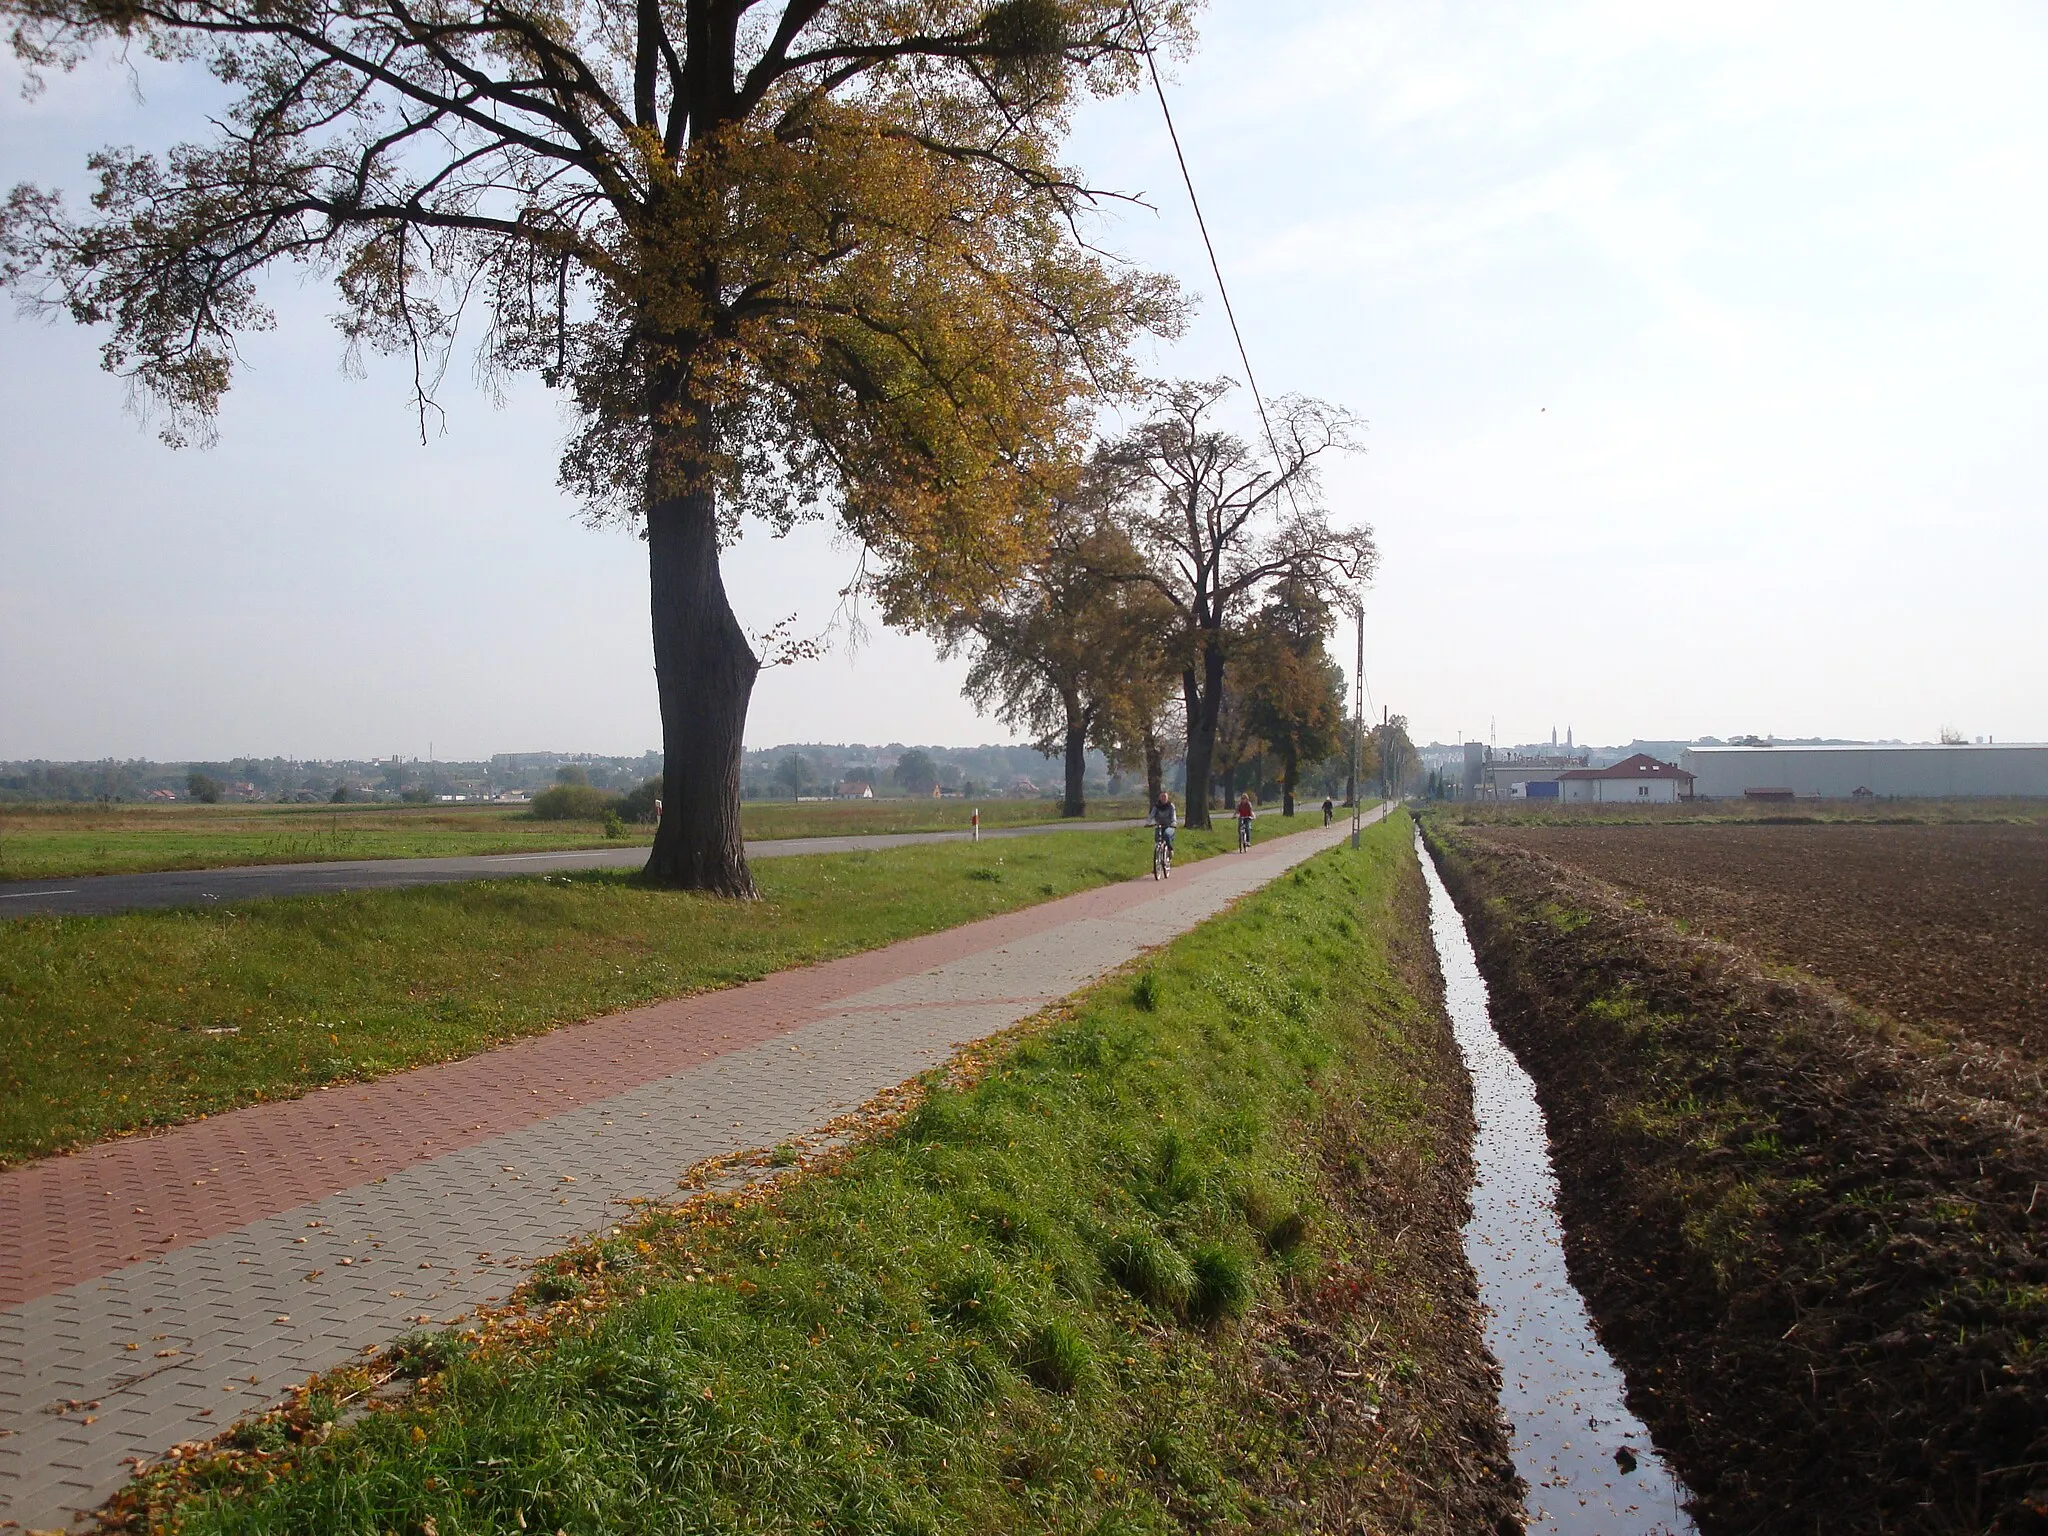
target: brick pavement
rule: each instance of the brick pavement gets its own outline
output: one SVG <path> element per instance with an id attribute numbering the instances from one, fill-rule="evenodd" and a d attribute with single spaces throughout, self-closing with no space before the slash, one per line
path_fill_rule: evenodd
<path id="1" fill-rule="evenodd" d="M 1320 827 L 1182 868 L 1172 882 L 1132 881 L 731 989 L 631 1010 L 458 1061 L 247 1110 L 0 1173 L 0 1527 L 56 1525 L 117 1489 L 131 1465 L 276 1401 L 286 1386 L 422 1324 L 447 1323 L 509 1291 L 535 1259 L 607 1224 L 624 1200 L 671 1195 L 679 1172 L 706 1156 L 781 1142 L 821 1124 L 1192 926 L 1343 835 Z"/>

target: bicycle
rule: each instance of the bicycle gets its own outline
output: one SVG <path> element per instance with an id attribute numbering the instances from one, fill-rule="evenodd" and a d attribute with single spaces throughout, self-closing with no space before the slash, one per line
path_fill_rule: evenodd
<path id="1" fill-rule="evenodd" d="M 1251 819 L 1247 817 L 1237 817 L 1238 841 L 1237 846 L 1239 852 L 1247 851 L 1251 843 Z"/>
<path id="2" fill-rule="evenodd" d="M 1153 867 L 1152 871 L 1154 880 L 1164 880 L 1170 876 L 1172 859 L 1172 844 L 1167 835 L 1167 828 L 1156 825 Z"/>

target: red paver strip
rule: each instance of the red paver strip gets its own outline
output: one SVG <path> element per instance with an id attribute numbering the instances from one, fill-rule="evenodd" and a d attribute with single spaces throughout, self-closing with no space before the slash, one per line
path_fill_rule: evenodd
<path id="1" fill-rule="evenodd" d="M 1161 887 L 1143 877 L 724 990 L 657 1003 L 556 1030 L 458 1061 L 398 1073 L 367 1084 L 337 1086 L 291 1101 L 253 1106 L 156 1134 L 120 1140 L 0 1173 L 0 1309 L 19 1305 L 143 1258 L 167 1253 L 654 1080 L 800 1027 L 826 1004 L 1086 918 L 1111 916 L 1156 898 Z"/>

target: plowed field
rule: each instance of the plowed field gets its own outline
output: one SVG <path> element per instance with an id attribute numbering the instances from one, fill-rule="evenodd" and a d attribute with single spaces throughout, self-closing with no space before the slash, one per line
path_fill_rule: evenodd
<path id="1" fill-rule="evenodd" d="M 1483 835 L 1572 865 L 1707 933 L 1823 979 L 1866 1007 L 2037 1056 L 2048 1052 L 2048 825 L 1864 825 L 1837 823 L 1808 825 L 1488 826 Z"/>

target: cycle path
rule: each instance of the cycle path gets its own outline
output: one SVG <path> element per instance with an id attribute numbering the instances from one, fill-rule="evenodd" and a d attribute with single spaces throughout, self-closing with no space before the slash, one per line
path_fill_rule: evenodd
<path id="1" fill-rule="evenodd" d="M 681 1172 L 705 1157 L 780 1143 L 811 1130 L 1180 934 L 1344 836 L 1345 827 L 1307 829 L 1185 867 L 1163 884 L 1145 877 L 733 988 L 632 1009 L 457 1061 L 244 1110 L 0 1173 L 0 1526 L 55 1527 L 114 1492 L 134 1466 L 279 1400 L 287 1386 L 418 1327 L 451 1323 L 508 1293 L 536 1259 L 616 1219 L 625 1201 L 673 1196 Z"/>
<path id="2" fill-rule="evenodd" d="M 407 859 L 373 859 L 242 866 L 0 882 L 0 919 L 38 914 L 97 916 L 132 910 L 211 905 L 277 897 L 391 889 L 585 869 L 640 869 L 649 857 L 646 845 L 630 847 Z M 811 854 L 878 850 L 902 846 L 970 840 L 976 834 L 965 830 L 750 840 L 743 845 L 750 860 Z M 1124 830 L 1144 825 L 1136 820 L 1058 822 L 980 831 L 980 839 L 1013 838 L 1047 832 Z"/>

